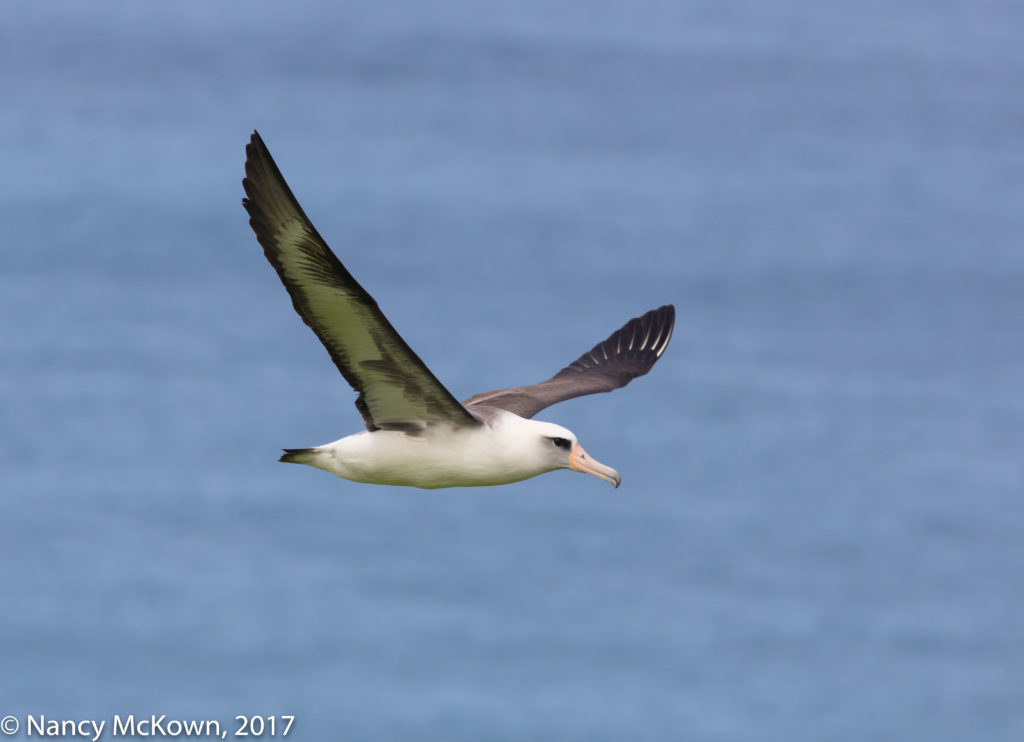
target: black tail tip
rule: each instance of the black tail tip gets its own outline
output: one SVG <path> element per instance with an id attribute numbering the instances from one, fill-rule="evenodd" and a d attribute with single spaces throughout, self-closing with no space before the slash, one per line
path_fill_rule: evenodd
<path id="1" fill-rule="evenodd" d="M 279 459 L 279 462 L 290 463 L 303 463 L 307 455 L 315 449 L 309 448 L 301 448 L 299 449 L 283 449 L 283 453 Z"/>

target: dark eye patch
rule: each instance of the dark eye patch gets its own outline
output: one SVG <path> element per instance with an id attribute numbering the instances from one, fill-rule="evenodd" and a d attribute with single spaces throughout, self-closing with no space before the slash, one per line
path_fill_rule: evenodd
<path id="1" fill-rule="evenodd" d="M 564 438 L 558 437 L 554 437 L 550 439 L 556 447 L 562 448 L 568 450 L 571 448 L 571 442 Z"/>

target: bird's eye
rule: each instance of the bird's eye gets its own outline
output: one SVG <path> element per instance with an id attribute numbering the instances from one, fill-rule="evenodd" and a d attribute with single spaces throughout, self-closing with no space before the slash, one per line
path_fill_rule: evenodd
<path id="1" fill-rule="evenodd" d="M 564 438 L 559 437 L 551 438 L 552 443 L 557 447 L 562 448 L 567 450 L 570 449 L 571 445 L 570 441 Z"/>

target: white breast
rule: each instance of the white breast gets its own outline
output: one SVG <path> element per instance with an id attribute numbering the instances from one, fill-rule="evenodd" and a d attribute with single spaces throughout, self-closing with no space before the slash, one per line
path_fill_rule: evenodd
<path id="1" fill-rule="evenodd" d="M 312 450 L 306 463 L 353 481 L 380 484 L 414 486 L 424 488 L 495 485 L 523 480 L 559 467 L 543 456 L 539 438 L 531 428 L 540 424 L 506 412 L 491 423 L 472 428 L 454 429 L 438 426 L 417 435 L 396 431 L 364 431 Z"/>

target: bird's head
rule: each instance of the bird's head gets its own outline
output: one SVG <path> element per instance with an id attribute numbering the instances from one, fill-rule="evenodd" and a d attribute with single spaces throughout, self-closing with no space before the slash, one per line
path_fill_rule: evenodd
<path id="1" fill-rule="evenodd" d="M 601 478 L 617 488 L 622 480 L 619 473 L 614 469 L 601 463 L 589 456 L 579 443 L 575 435 L 569 430 L 559 425 L 537 421 L 531 421 L 536 446 L 540 448 L 540 454 L 550 465 L 552 470 L 559 468 L 566 468 Z"/>

